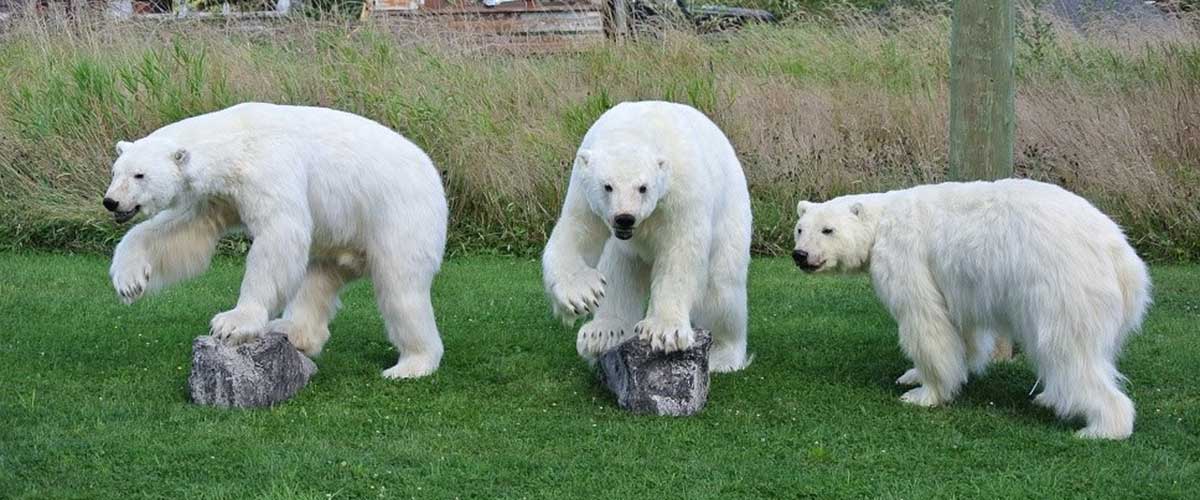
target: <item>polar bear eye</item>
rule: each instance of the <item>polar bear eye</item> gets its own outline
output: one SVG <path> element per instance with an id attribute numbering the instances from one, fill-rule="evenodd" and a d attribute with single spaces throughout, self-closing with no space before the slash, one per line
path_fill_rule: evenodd
<path id="1" fill-rule="evenodd" d="M 830 228 L 825 228 L 822 230 L 822 234 L 829 235 L 834 233 L 834 229 Z"/>
<path id="2" fill-rule="evenodd" d="M 133 177 L 136 179 L 142 179 L 145 177 L 144 174 L 142 174 L 138 173 L 140 174 L 135 174 Z"/>
<path id="3" fill-rule="evenodd" d="M 609 184 L 605 184 L 604 188 L 606 192 L 611 192 L 613 191 L 613 187 Z"/>
<path id="4" fill-rule="evenodd" d="M 639 193 L 641 193 L 643 194 L 647 192 L 647 187 L 644 185 L 643 185 L 638 188 Z"/>

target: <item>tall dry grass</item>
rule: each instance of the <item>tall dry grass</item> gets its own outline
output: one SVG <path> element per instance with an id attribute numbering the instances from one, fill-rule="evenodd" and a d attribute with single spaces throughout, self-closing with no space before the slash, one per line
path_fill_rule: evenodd
<path id="1" fill-rule="evenodd" d="M 690 104 L 708 113 L 729 134 L 743 161 L 756 208 L 755 250 L 774 254 L 788 248 L 795 201 L 941 181 L 945 173 L 949 17 L 943 12 L 908 12 L 883 18 L 856 15 L 834 20 L 813 18 L 712 40 L 680 31 L 649 39 L 542 56 L 515 56 L 444 33 L 396 33 L 383 25 L 293 21 L 265 32 L 203 23 L 140 24 L 24 18 L 0 34 L 0 64 L 6 80 L 0 92 L 0 237 L 6 245 L 95 250 L 109 247 L 121 230 L 109 222 L 99 205 L 115 140 L 139 137 L 166 123 L 245 100 L 328 106 L 368 116 L 398 130 L 426 149 L 444 171 L 452 208 L 451 251 L 533 253 L 539 250 L 556 216 L 576 144 L 592 121 L 616 101 L 660 98 Z M 1200 37 L 1187 21 L 1112 27 L 1083 34 L 1026 16 L 1019 65 L 1017 174 L 1058 183 L 1091 199 L 1121 222 L 1145 256 L 1171 260 L 1200 259 Z"/>

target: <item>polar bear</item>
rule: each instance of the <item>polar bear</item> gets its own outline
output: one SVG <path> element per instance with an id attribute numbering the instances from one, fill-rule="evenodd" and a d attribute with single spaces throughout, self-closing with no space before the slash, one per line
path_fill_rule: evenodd
<path id="1" fill-rule="evenodd" d="M 382 373 L 386 378 L 409 378 L 431 374 L 438 367 L 443 351 L 430 300 L 430 285 L 440 266 L 444 250 L 448 210 L 440 176 L 424 152 L 394 131 L 360 116 L 323 108 L 246 103 L 168 125 L 135 142 L 118 142 L 112 181 L 102 203 L 122 223 L 142 213 L 150 218 L 132 228 L 117 245 L 109 273 L 120 299 L 131 304 L 144 294 L 202 273 L 208 266 L 219 238 L 228 231 L 242 228 L 252 239 L 237 305 L 211 319 L 211 332 L 219 338 L 239 342 L 269 331 L 282 331 L 299 350 L 315 357 L 330 336 L 327 326 L 339 305 L 337 293 L 348 282 L 362 276 L 371 277 L 390 340 L 400 352 L 397 364 Z"/>
<path id="2" fill-rule="evenodd" d="M 693 344 L 693 326 L 711 330 L 715 342 L 710 352 L 710 371 L 736 371 L 747 365 L 746 342 L 747 315 L 746 288 L 751 232 L 751 207 L 745 178 L 732 146 L 719 128 L 702 113 L 685 105 L 663 102 L 621 103 L 603 114 L 586 134 L 576 156 L 563 208 L 543 254 L 543 281 L 555 313 L 569 325 L 582 315 L 595 314 L 577 333 L 577 351 L 589 361 L 636 334 L 651 341 L 653 348 L 667 352 L 686 349 Z"/>
<path id="3" fill-rule="evenodd" d="M 995 335 L 1019 342 L 1034 362 L 1044 389 L 1034 400 L 1065 418 L 1080 416 L 1087 421 L 1079 437 L 1122 439 L 1132 434 L 1135 407 L 1118 385 L 1123 380 L 1114 363 L 1127 336 L 1138 329 L 1150 301 L 1150 284 L 1146 268 L 1115 223 L 1082 198 L 1056 186 L 1035 181 L 1010 179 L 992 182 L 946 183 L 884 193 L 845 196 L 823 203 L 799 202 L 793 259 L 805 271 L 869 269 L 877 295 L 898 322 L 901 347 L 917 366 L 897 382 L 920 385 L 901 396 L 904 402 L 928 407 L 951 401 L 968 378 L 968 371 L 981 372 L 987 364 Z"/>

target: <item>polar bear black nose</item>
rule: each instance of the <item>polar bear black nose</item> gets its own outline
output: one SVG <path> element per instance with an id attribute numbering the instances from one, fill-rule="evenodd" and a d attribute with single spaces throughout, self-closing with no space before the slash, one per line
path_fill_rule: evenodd
<path id="1" fill-rule="evenodd" d="M 792 257 L 796 265 L 801 266 L 807 265 L 808 253 L 802 250 L 796 250 L 792 253 Z"/>
<path id="2" fill-rule="evenodd" d="M 619 228 L 628 228 L 632 227 L 636 223 L 636 219 L 633 215 L 629 214 L 620 214 L 614 217 L 614 225 Z"/>
<path id="3" fill-rule="evenodd" d="M 103 205 L 109 212 L 116 211 L 118 208 L 119 204 L 116 200 L 109 198 L 105 197 L 103 200 Z"/>

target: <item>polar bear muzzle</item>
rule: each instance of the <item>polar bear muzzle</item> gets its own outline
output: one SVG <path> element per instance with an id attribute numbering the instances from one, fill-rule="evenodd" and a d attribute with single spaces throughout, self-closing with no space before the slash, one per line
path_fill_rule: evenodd
<path id="1" fill-rule="evenodd" d="M 802 270 L 806 272 L 813 272 L 818 270 L 822 267 L 823 263 L 814 265 L 810 262 L 808 253 L 802 250 L 797 249 L 792 253 L 792 257 L 796 265 Z"/>
<path id="2" fill-rule="evenodd" d="M 120 206 L 119 202 L 111 198 L 105 197 L 102 202 L 104 207 L 113 214 L 114 218 L 117 223 L 124 223 L 136 216 L 141 209 L 141 205 L 135 205 L 132 209 L 126 210 L 120 210 Z"/>
<path id="3" fill-rule="evenodd" d="M 625 240 L 632 238 L 636 223 L 636 217 L 627 213 L 615 215 L 613 222 L 613 228 L 614 234 L 618 239 Z"/>

